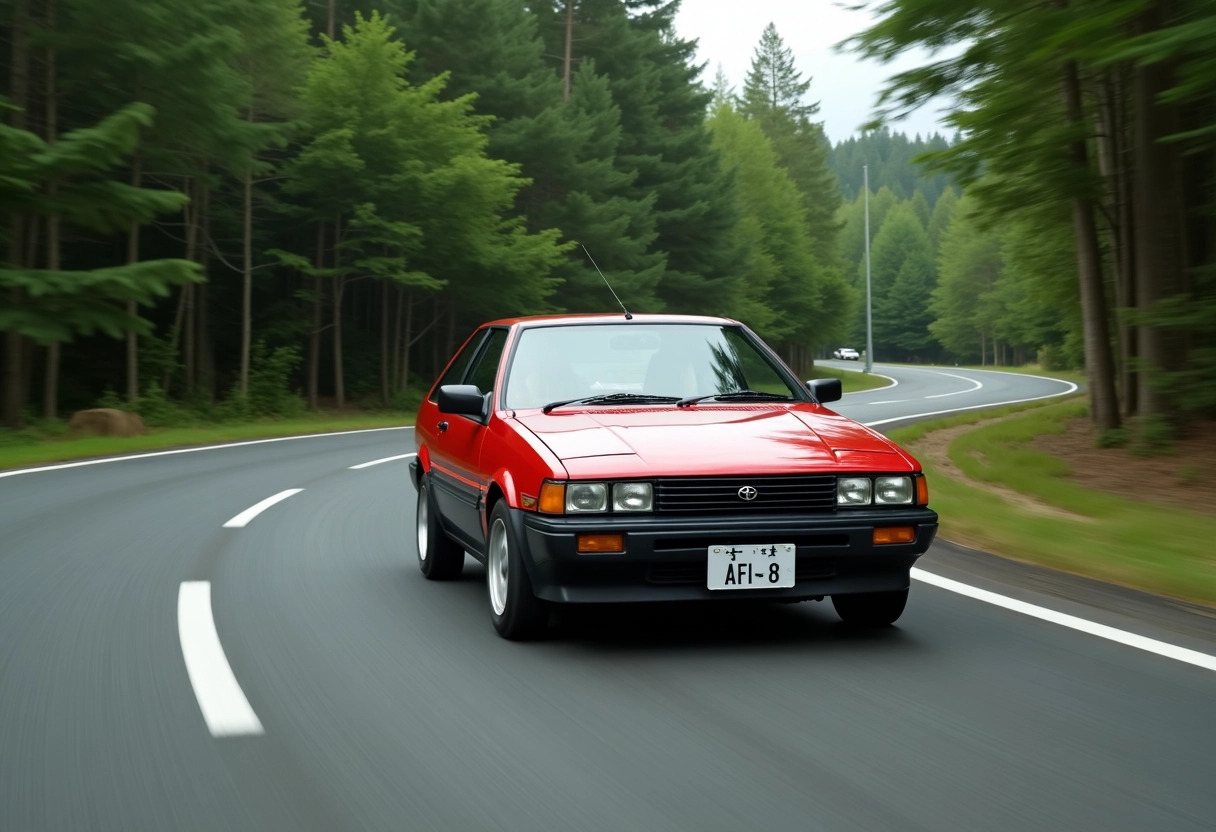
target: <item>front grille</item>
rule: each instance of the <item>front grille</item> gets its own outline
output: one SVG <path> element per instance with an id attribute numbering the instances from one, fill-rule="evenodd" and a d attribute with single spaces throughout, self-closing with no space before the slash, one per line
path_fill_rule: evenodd
<path id="1" fill-rule="evenodd" d="M 655 511 L 659 513 L 700 515 L 714 513 L 745 514 L 755 513 L 788 514 L 829 511 L 836 507 L 836 477 L 832 475 L 789 475 L 785 476 L 664 478 L 655 481 Z M 740 498 L 740 489 L 755 488 L 755 499 L 747 500 Z"/>

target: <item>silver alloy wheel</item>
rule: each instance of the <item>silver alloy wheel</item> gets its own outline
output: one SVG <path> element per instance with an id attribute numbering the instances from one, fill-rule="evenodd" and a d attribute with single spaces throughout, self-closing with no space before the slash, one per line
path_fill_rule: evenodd
<path id="1" fill-rule="evenodd" d="M 500 616 L 504 613 L 508 592 L 509 546 L 506 527 L 502 519 L 498 517 L 491 526 L 487 565 L 487 578 L 492 609 L 495 615 Z"/>
<path id="2" fill-rule="evenodd" d="M 416 514 L 417 526 L 417 544 L 419 558 L 424 564 L 427 558 L 429 511 L 429 503 L 424 490 L 420 490 Z"/>

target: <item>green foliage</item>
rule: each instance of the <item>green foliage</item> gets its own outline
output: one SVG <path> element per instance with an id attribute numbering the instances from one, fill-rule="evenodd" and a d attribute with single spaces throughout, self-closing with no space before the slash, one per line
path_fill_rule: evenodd
<path id="1" fill-rule="evenodd" d="M 764 30 L 745 83 L 740 110 L 743 115 L 759 124 L 772 146 L 782 167 L 801 192 L 814 257 L 821 269 L 840 271 L 839 237 L 842 226 L 838 218 L 841 202 L 838 180 L 827 163 L 831 148 L 821 124 L 809 120 L 819 110 L 819 104 L 805 101 L 811 82 L 801 80 L 801 73 L 795 68 L 792 55 L 771 23 Z"/>
<path id="2" fill-rule="evenodd" d="M 826 271 L 814 260 L 814 246 L 806 225 L 801 193 L 780 164 L 778 157 L 758 123 L 746 119 L 724 105 L 714 112 L 711 122 L 715 145 L 729 170 L 733 171 L 739 184 L 740 221 L 735 242 L 748 253 L 741 288 L 736 301 L 737 315 L 777 343 L 799 343 L 821 348 L 840 338 L 853 301 L 842 281 Z M 831 316 L 823 316 L 821 310 L 832 309 Z"/>
<path id="3" fill-rule="evenodd" d="M 255 417 L 297 418 L 305 412 L 304 403 L 298 391 L 292 388 L 291 381 L 301 361 L 300 350 L 294 346 L 280 346 L 268 351 L 264 342 L 258 341 L 253 345 L 247 405 L 233 405 L 234 409 L 242 410 L 247 407 L 247 415 Z"/>
<path id="4" fill-rule="evenodd" d="M 62 344 L 63 405 L 80 406 L 120 383 L 125 367 L 118 338 L 137 333 L 143 400 L 165 419 L 166 390 L 182 397 L 183 419 L 246 418 L 291 411 L 314 375 L 321 404 L 342 385 L 351 399 L 398 407 L 413 401 L 473 322 L 514 313 L 616 309 L 588 251 L 632 311 L 716 312 L 745 319 L 782 348 L 835 346 L 862 333 L 865 235 L 862 165 L 868 166 L 877 348 L 883 358 L 973 360 L 983 352 L 1060 368 L 1085 365 L 1071 200 L 1097 200 L 1099 245 L 1108 268 L 1121 262 L 1121 205 L 1134 205 L 1109 158 L 1078 168 L 1068 155 L 1071 140 L 1083 134 L 1092 150 L 1108 140 L 1107 111 L 1125 118 L 1117 157 L 1132 161 L 1137 150 L 1130 91 L 1140 66 L 1163 67 L 1163 98 L 1182 107 L 1171 146 L 1185 150 L 1187 224 L 1177 231 L 1195 268 L 1164 297 L 1135 310 L 1104 310 L 1133 336 L 1143 327 L 1164 333 L 1172 345 L 1170 366 L 1132 369 L 1184 422 L 1216 414 L 1216 313 L 1210 223 L 1197 206 L 1210 205 L 1211 9 L 1188 0 L 1158 26 L 1121 0 L 1092 0 L 1063 6 L 946 4 L 893 0 L 855 44 L 881 58 L 915 45 L 956 47 L 955 56 L 895 77 L 881 107 L 894 113 L 938 92 L 957 96 L 951 136 L 908 136 L 879 125 L 829 148 L 810 86 L 772 25 L 765 30 L 737 96 L 724 74 L 705 84 L 693 45 L 674 32 L 675 4 L 658 0 L 581 0 L 575 3 L 567 96 L 565 0 L 338 0 L 336 37 L 324 38 L 326 5 L 296 0 L 59 0 L 53 28 L 36 5 L 25 121 L 7 105 L 0 133 L 0 236 L 7 245 L 0 271 L 0 329 L 17 334 L 34 358 L 18 383 L 25 401 L 37 401 L 47 344 Z M 296 350 L 294 369 L 283 376 L 284 354 L 258 350 L 250 383 L 280 392 L 222 396 L 240 374 L 246 263 L 250 269 L 253 340 Z M 1067 123 L 1058 90 L 1065 58 L 1081 69 L 1083 133 Z M 1104 281 L 1137 307 L 1134 282 L 1111 272 Z M 967 216 L 957 211 L 960 183 L 967 186 Z"/>
<path id="5" fill-rule="evenodd" d="M 913 207 L 909 204 L 900 204 L 891 210 L 874 240 L 872 249 L 871 280 L 874 358 L 884 360 L 924 359 L 931 346 L 929 299 L 936 281 L 931 242 Z"/>
<path id="6" fill-rule="evenodd" d="M 979 229 L 971 217 L 971 203 L 964 199 L 955 207 L 941 240 L 939 260 L 939 283 L 933 293 L 930 308 L 934 318 L 929 330 L 951 354 L 966 361 L 982 356 L 982 351 L 991 343 L 1001 312 L 992 301 L 993 292 L 1002 271 L 1001 242 L 999 235 Z"/>
<path id="7" fill-rule="evenodd" d="M 94 406 L 98 408 L 117 409 L 124 409 L 127 405 L 127 401 L 111 388 L 107 388 L 103 394 L 97 400 Z"/>
<path id="8" fill-rule="evenodd" d="M 807 103 L 804 98 L 810 88 L 811 78 L 804 81 L 794 65 L 792 50 L 787 47 L 771 21 L 762 32 L 761 39 L 754 51 L 751 65 L 745 81 L 740 111 L 747 117 L 761 120 L 774 111 L 780 112 L 794 122 L 806 121 L 818 112 L 819 103 Z"/>
<path id="9" fill-rule="evenodd" d="M 1176 437 L 1176 428 L 1170 419 L 1156 414 L 1149 414 L 1132 419 L 1129 426 L 1131 440 L 1128 445 L 1134 453 L 1143 456 L 1158 456 L 1171 454 Z"/>
<path id="10" fill-rule="evenodd" d="M 147 427 L 161 427 L 176 426 L 190 423 L 191 419 L 186 410 L 179 404 L 168 397 L 158 381 L 153 380 L 147 383 L 142 394 L 134 404 L 125 405 L 123 409 L 130 409 L 137 413 Z"/>
<path id="11" fill-rule="evenodd" d="M 929 169 L 920 159 L 926 154 L 944 151 L 950 146 L 946 138 L 936 134 L 929 137 L 911 137 L 884 126 L 876 130 L 869 130 L 836 144 L 829 155 L 829 163 L 839 181 L 843 199 L 851 201 L 862 192 L 864 177 L 863 166 L 868 166 L 869 187 L 874 193 L 886 188 L 900 200 L 913 198 L 916 192 L 921 192 L 931 209 L 950 187 L 953 179 L 947 174 Z"/>

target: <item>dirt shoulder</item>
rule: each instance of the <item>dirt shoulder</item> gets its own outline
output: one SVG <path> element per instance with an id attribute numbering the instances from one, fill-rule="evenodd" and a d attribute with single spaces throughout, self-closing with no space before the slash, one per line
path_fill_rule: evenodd
<path id="1" fill-rule="evenodd" d="M 1203 513 L 1211 512 L 1216 504 L 1216 479 L 1206 474 L 1216 468 L 1216 423 L 1200 425 L 1187 437 L 1177 441 L 1168 456 L 1144 456 L 1126 448 L 1101 448 L 1097 447 L 1098 431 L 1087 418 L 1070 420 L 1065 433 L 1036 436 L 1030 446 L 1066 463 L 1071 471 L 1066 478 L 1086 488 L 1125 498 Z M 999 421 L 1018 418 L 1021 414 L 1013 415 L 934 431 L 909 444 L 909 450 L 952 478 L 967 482 L 971 487 L 987 490 L 1030 511 L 1077 520 L 1086 519 L 1000 485 L 970 479 L 953 463 L 948 454 L 951 443 L 961 435 Z"/>

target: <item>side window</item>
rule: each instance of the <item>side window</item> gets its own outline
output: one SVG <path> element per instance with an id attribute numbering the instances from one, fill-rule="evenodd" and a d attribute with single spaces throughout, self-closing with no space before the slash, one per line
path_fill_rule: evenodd
<path id="1" fill-rule="evenodd" d="M 504 329 L 493 329 L 486 340 L 485 347 L 479 356 L 470 373 L 467 383 L 476 385 L 483 394 L 489 393 L 493 390 L 497 373 L 507 339 L 508 330 Z"/>
<path id="2" fill-rule="evenodd" d="M 477 353 L 478 347 L 484 339 L 485 331 L 480 331 L 470 338 L 464 347 L 458 354 L 436 384 L 434 389 L 437 390 L 439 386 L 450 384 L 461 384 L 470 363 Z M 431 401 L 435 400 L 432 394 Z"/>

